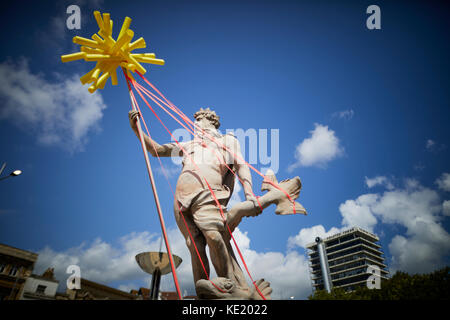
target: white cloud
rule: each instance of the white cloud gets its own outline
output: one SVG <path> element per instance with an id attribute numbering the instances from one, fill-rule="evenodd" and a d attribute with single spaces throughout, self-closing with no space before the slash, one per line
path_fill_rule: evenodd
<path id="1" fill-rule="evenodd" d="M 436 244 L 423 240 L 417 237 L 405 237 L 400 235 L 396 235 L 389 245 L 389 250 L 392 256 L 391 267 L 392 270 L 400 270 L 412 273 L 427 273 L 445 266 L 442 260 L 442 256 L 446 251 L 448 254 L 448 246 L 444 247 L 445 251 L 441 252 L 436 246 Z M 430 230 L 425 230 L 423 231 L 427 232 Z"/>
<path id="2" fill-rule="evenodd" d="M 368 188 L 371 188 L 380 185 L 384 186 L 389 189 L 393 189 L 394 187 L 393 185 L 387 177 L 383 176 L 377 176 L 373 178 L 371 178 L 365 177 L 365 182 Z"/>
<path id="3" fill-rule="evenodd" d="M 34 31 L 34 37 L 41 47 L 50 51 L 55 51 L 61 54 L 78 51 L 77 46 L 71 41 L 73 36 L 78 35 L 75 33 L 79 30 L 69 30 L 67 27 L 66 22 L 69 16 L 66 11 L 69 5 L 78 5 L 81 9 L 81 29 L 85 28 L 89 23 L 96 24 L 93 14 L 92 15 L 93 9 L 102 11 L 103 0 L 72 0 L 68 1 L 59 1 L 55 3 L 57 15 L 48 18 L 48 22 L 46 25 L 42 25 Z M 116 25 L 114 27 L 115 32 L 118 32 Z M 70 50 L 64 51 L 70 48 Z"/>
<path id="4" fill-rule="evenodd" d="M 334 131 L 323 125 L 319 124 L 315 124 L 314 130 L 310 131 L 311 135 L 310 137 L 303 140 L 296 148 L 295 157 L 297 162 L 289 167 L 287 171 L 291 171 L 295 168 L 302 166 L 306 167 L 311 166 L 325 167 L 327 163 L 340 156 L 343 154 L 343 149 L 340 145 L 340 143 Z"/>
<path id="5" fill-rule="evenodd" d="M 339 210 L 343 218 L 342 225 L 347 227 L 351 227 L 355 226 L 360 227 L 373 233 L 373 229 L 377 222 L 377 220 L 371 210 L 371 206 L 377 201 L 379 195 L 373 194 L 365 194 L 360 196 L 355 200 L 347 200 L 339 206 Z"/>
<path id="6" fill-rule="evenodd" d="M 437 153 L 442 151 L 446 149 L 448 147 L 444 144 L 442 144 L 431 139 L 428 139 L 425 144 L 425 146 L 426 150 L 430 152 Z"/>
<path id="7" fill-rule="evenodd" d="M 450 216 L 450 200 L 445 200 L 443 203 L 443 212 L 445 216 Z"/>
<path id="8" fill-rule="evenodd" d="M 388 179 L 376 179 L 372 181 L 366 178 L 366 184 L 372 187 L 378 184 L 384 186 L 387 190 L 381 193 L 362 194 L 354 200 L 347 200 L 338 207 L 343 219 L 341 228 L 333 227 L 327 231 L 322 224 L 300 230 L 297 235 L 288 238 L 288 251 L 298 247 L 303 249 L 318 236 L 324 238 L 328 237 L 353 226 L 357 226 L 372 232 L 375 226 L 383 224 L 388 225 L 398 225 L 404 227 L 406 231 L 404 234 L 397 234 L 391 240 L 388 246 L 391 257 L 389 264 L 391 273 L 400 270 L 412 273 L 421 273 L 430 272 L 446 265 L 450 251 L 450 235 L 441 224 L 444 215 L 450 215 L 450 200 L 441 202 L 436 191 L 422 186 L 416 179 L 406 179 L 403 187 L 397 187 L 387 183 Z M 309 270 L 300 263 L 299 272 L 309 274 Z M 299 283 L 308 281 L 302 278 L 295 280 Z M 266 265 L 260 265 L 261 270 Z M 307 288 L 306 284 L 301 286 Z"/>
<path id="9" fill-rule="evenodd" d="M 270 282 L 273 289 L 272 299 L 287 299 L 292 296 L 299 299 L 305 299 L 312 292 L 307 257 L 294 249 L 298 247 L 303 249 L 318 236 L 325 238 L 337 233 L 350 226 L 358 226 L 372 231 L 377 224 L 401 225 L 407 232 L 393 236 L 388 246 L 391 257 L 390 266 L 391 271 L 400 270 L 413 273 L 418 272 L 429 272 L 445 265 L 445 260 L 450 252 L 450 236 L 441 224 L 444 214 L 448 213 L 449 201 L 441 201 L 436 191 L 422 186 L 417 180 L 408 179 L 403 187 L 390 190 L 380 193 L 362 194 L 354 200 L 347 200 L 338 207 L 342 215 L 342 228 L 331 227 L 328 231 L 321 224 L 301 229 L 297 235 L 288 238 L 286 252 L 259 252 L 251 248 L 251 240 L 247 232 L 236 229 L 234 235 L 254 280 L 263 278 Z M 40 251 L 35 271 L 42 272 L 48 267 L 53 266 L 63 288 L 67 277 L 65 271 L 68 265 L 77 263 L 81 268 L 82 277 L 107 284 L 114 282 L 120 289 L 127 290 L 141 286 L 148 287 L 151 277 L 140 270 L 135 261 L 135 255 L 143 251 L 158 251 L 160 240 L 158 235 L 145 232 L 129 234 L 119 239 L 115 245 L 98 239 L 89 244 L 84 243 L 77 247 L 57 252 L 47 247 Z M 177 270 L 182 291 L 191 294 L 195 293 L 193 281 L 190 256 L 181 233 L 176 228 L 168 231 L 173 253 L 179 255 L 184 261 Z M 174 291 L 173 278 L 168 275 L 162 278 L 161 291 Z M 240 264 L 245 274 L 245 269 L 239 259 Z"/>
<path id="10" fill-rule="evenodd" d="M 423 186 L 416 179 L 406 179 L 402 188 L 387 184 L 387 180 L 382 177 L 378 179 L 365 179 L 368 186 L 381 185 L 387 189 L 383 192 L 363 194 L 354 199 L 347 200 L 338 207 L 342 217 L 342 228 L 333 227 L 328 231 L 321 225 L 301 229 L 297 235 L 289 238 L 288 243 L 290 248 L 297 246 L 303 248 L 318 236 L 324 238 L 356 225 L 373 233 L 376 226 L 387 225 L 397 225 L 403 227 L 406 231 L 393 237 L 388 246 L 391 257 L 389 264 L 391 273 L 400 270 L 412 273 L 424 273 L 433 271 L 448 264 L 448 259 L 450 251 L 450 236 L 441 223 L 445 217 L 450 215 L 450 199 L 442 202 L 437 191 Z"/>
<path id="11" fill-rule="evenodd" d="M 156 170 L 157 173 L 163 176 L 167 176 L 169 178 L 177 176 L 181 173 L 181 165 L 176 165 L 170 166 L 172 165 L 165 165 L 164 168 L 164 170 L 162 166 L 157 166 L 155 170 Z"/>
<path id="12" fill-rule="evenodd" d="M 242 188 L 238 178 L 235 181 L 233 192 L 231 197 L 227 206 L 228 209 L 231 209 L 234 205 L 243 201 L 241 194 Z"/>
<path id="13" fill-rule="evenodd" d="M 335 118 L 343 119 L 348 120 L 352 119 L 354 115 L 354 110 L 350 109 L 349 110 L 345 110 L 336 112 L 332 114 L 332 117 Z"/>
<path id="14" fill-rule="evenodd" d="M 59 291 L 65 290 L 68 274 L 65 273 L 67 266 L 74 264 L 79 266 L 81 270 L 81 277 L 107 285 L 117 281 L 122 289 L 141 286 L 148 287 L 151 276 L 143 272 L 137 264 L 135 258 L 136 254 L 146 251 L 159 251 L 160 239 L 159 235 L 146 232 L 134 232 L 120 238 L 116 245 L 104 241 L 99 238 L 88 244 L 83 242 L 80 246 L 57 252 L 48 247 L 38 251 L 39 255 L 35 268 L 35 273 L 42 273 L 47 267 L 55 267 L 55 277 L 60 281 Z M 192 273 L 190 265 L 190 257 L 182 236 L 178 230 L 169 230 L 169 237 L 173 253 L 181 257 L 183 261 L 177 270 L 181 286 L 192 291 L 193 287 Z M 171 276 L 163 276 L 161 282 L 161 290 L 175 290 Z"/>
<path id="15" fill-rule="evenodd" d="M 448 173 L 443 173 L 436 181 L 435 183 L 437 184 L 439 188 L 445 191 L 450 191 L 450 174 Z"/>
<path id="16" fill-rule="evenodd" d="M 392 258 L 390 266 L 392 271 L 399 270 L 413 273 L 420 272 L 429 272 L 445 265 L 445 259 L 450 252 L 450 234 L 440 225 L 447 208 L 442 203 L 436 191 L 422 186 L 416 179 L 406 179 L 404 187 L 392 189 L 380 194 L 365 194 L 360 196 L 355 200 L 348 200 L 341 204 L 339 209 L 343 217 L 342 225 L 347 226 L 359 226 L 372 232 L 378 222 L 403 226 L 406 230 L 405 235 L 397 235 L 390 241 L 389 248 Z"/>
<path id="17" fill-rule="evenodd" d="M 41 273 L 48 267 L 54 266 L 56 277 L 60 282 L 59 292 L 65 290 L 66 280 L 69 275 L 65 273 L 67 266 L 75 264 L 81 267 L 81 277 L 108 285 L 114 282 L 118 288 L 125 291 L 142 286 L 147 287 L 151 280 L 151 276 L 143 272 L 138 266 L 135 260 L 135 255 L 144 251 L 159 251 L 160 236 L 146 232 L 133 232 L 119 239 L 116 245 L 97 239 L 89 244 L 84 243 L 79 246 L 58 252 L 48 247 L 38 252 L 39 256 L 34 273 Z M 247 232 L 240 231 L 237 227 L 233 234 L 254 280 L 262 278 L 270 282 L 273 289 L 272 299 L 287 299 L 292 296 L 298 299 L 306 299 L 311 292 L 311 287 L 306 257 L 292 250 L 285 252 L 257 252 L 250 247 L 251 242 Z M 177 270 L 181 290 L 190 294 L 195 294 L 190 256 L 182 236 L 178 229 L 169 230 L 172 252 L 181 257 L 183 261 Z M 161 291 L 175 291 L 173 279 L 171 275 L 162 276 L 161 285 Z M 238 260 L 245 274 L 246 273 L 241 261 Z M 216 276 L 211 265 L 212 277 Z"/>
<path id="18" fill-rule="evenodd" d="M 431 150 L 435 147 L 436 143 L 436 142 L 430 139 L 428 139 L 426 143 L 426 148 L 427 150 Z"/>
<path id="19" fill-rule="evenodd" d="M 103 111 L 106 107 L 100 93 L 90 94 L 86 88 L 81 85 L 78 74 L 68 78 L 58 75 L 59 81 L 52 82 L 45 79 L 43 74 L 34 74 L 30 71 L 27 61 L 23 59 L 17 64 L 7 61 L 0 64 L 0 98 L 3 104 L 0 110 L 0 119 L 7 119 L 22 129 L 29 131 L 36 136 L 38 142 L 45 145 L 57 145 L 69 151 L 77 151 L 82 150 L 87 141 L 88 134 L 99 129 L 98 123 L 103 116 Z"/>
<path id="20" fill-rule="evenodd" d="M 138 290 L 138 288 L 136 288 L 136 286 L 132 283 L 126 283 L 128 284 L 123 284 L 118 286 L 117 289 L 118 289 L 125 292 L 130 292 L 132 290 Z"/>
<path id="21" fill-rule="evenodd" d="M 251 241 L 246 232 L 242 232 L 237 228 L 233 234 L 248 266 L 254 281 L 263 278 L 270 283 L 273 290 L 272 299 L 288 299 L 293 296 L 297 299 L 306 299 L 312 292 L 309 270 L 308 261 L 306 257 L 293 250 L 288 250 L 284 253 L 280 252 L 258 252 L 250 248 Z M 240 264 L 244 271 L 245 270 L 240 262 Z"/>
<path id="22" fill-rule="evenodd" d="M 325 238 L 331 236 L 340 232 L 341 230 L 333 226 L 329 231 L 325 231 L 325 228 L 321 225 L 317 225 L 315 226 L 301 229 L 298 234 L 292 237 L 289 237 L 288 242 L 288 247 L 293 248 L 296 246 L 306 249 L 306 245 L 312 242 L 314 242 L 316 237 Z"/>

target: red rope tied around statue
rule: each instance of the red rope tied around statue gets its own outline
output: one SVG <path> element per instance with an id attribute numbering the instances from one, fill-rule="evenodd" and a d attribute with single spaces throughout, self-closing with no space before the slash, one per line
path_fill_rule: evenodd
<path id="1" fill-rule="evenodd" d="M 147 150 L 142 132 L 143 131 L 139 130 L 139 140 L 141 141 L 141 145 L 143 149 L 149 176 L 155 201 L 161 226 L 162 233 L 165 241 L 166 246 L 170 264 L 173 276 L 175 285 L 179 300 L 183 300 L 176 273 L 176 268 L 171 251 L 168 238 L 167 232 L 165 228 L 165 224 L 160 205 L 153 176 L 149 159 L 148 160 Z M 137 110 L 140 114 L 140 110 L 136 100 L 131 88 L 129 81 L 127 79 L 127 84 L 130 96 L 132 103 L 133 110 Z M 124 73 L 125 77 L 127 77 L 124 69 L 122 69 Z M 145 124 L 146 129 L 148 129 Z"/>
<path id="2" fill-rule="evenodd" d="M 232 235 L 230 230 L 229 230 L 235 244 L 236 248 L 240 254 L 241 258 L 243 261 L 244 266 L 245 266 L 250 278 L 252 279 L 253 283 L 254 283 L 250 273 L 249 272 L 244 259 L 243 258 L 242 254 L 240 251 L 239 247 L 238 247 L 234 238 Z M 156 115 L 155 111 L 149 105 L 149 107 L 158 119 L 170 134 L 171 134 L 169 130 L 167 128 L 162 122 L 160 118 Z M 135 88 L 138 92 L 141 91 L 136 88 L 136 87 L 140 87 L 139 89 L 143 90 L 141 89 L 147 90 L 141 86 L 134 81 L 132 81 L 133 84 Z M 275 184 L 270 182 L 271 181 L 265 181 L 273 185 L 279 189 L 282 190 L 282 188 L 281 188 Z M 158 103 L 152 99 L 155 103 L 157 103 L 160 107 L 171 115 L 167 110 Z M 185 128 L 189 131 L 191 131 L 183 125 L 183 124 L 178 121 L 177 122 L 179 123 Z M 290 199 L 289 194 L 288 194 L 283 190 L 283 191 Z M 162 101 L 159 99 L 153 95 L 153 97 L 154 97 L 160 101 Z M 225 164 L 229 170 L 231 170 L 226 164 L 225 162 Z M 258 197 L 254 197 L 257 199 L 257 200 L 259 204 Z M 222 216 L 224 219 L 223 211 L 222 213 L 221 212 Z M 177 113 L 178 113 L 179 109 L 176 109 Z M 140 94 L 142 98 L 146 101 L 142 96 L 141 94 Z M 242 184 L 242 181 L 243 180 L 239 179 L 241 182 Z M 260 293 L 259 289 L 257 288 L 259 293 Z M 181 146 L 179 147 L 182 149 L 183 149 Z M 233 174 L 235 173 L 232 170 Z M 205 182 L 208 184 L 206 180 Z M 148 94 L 145 95 L 149 96 Z M 173 119 L 177 120 L 176 118 Z M 257 169 L 252 168 L 255 170 Z M 260 203 L 259 206 L 261 207 Z M 150 98 L 152 98 L 151 95 Z M 166 101 L 168 101 L 167 98 Z M 260 173 L 259 173 L 260 175 L 262 174 Z"/>
<path id="3" fill-rule="evenodd" d="M 217 155 L 217 151 L 215 149 L 211 149 L 216 155 L 216 156 L 221 164 L 224 164 L 227 168 L 234 176 L 238 178 L 242 185 L 244 185 L 244 183 L 240 177 L 228 166 L 226 162 Z M 165 111 L 175 120 L 189 132 L 194 136 L 196 136 L 196 133 L 187 128 L 186 127 L 185 125 L 176 118 L 166 109 L 157 102 L 152 99 L 153 101 Z M 155 98 L 161 101 L 160 99 L 159 99 L 150 92 L 145 92 L 145 91 L 149 91 L 135 82 L 132 82 L 135 88 L 139 93 L 139 90 L 144 91 L 144 95 L 145 93 L 148 97 L 150 95 L 146 94 L 148 93 L 151 95 Z M 258 197 L 253 192 L 253 190 L 250 190 L 257 201 L 262 212 L 264 210 L 259 202 Z M 203 145 L 207 148 L 211 148 L 207 145 Z M 217 145 L 217 141 L 212 141 L 215 142 Z M 155 113 L 153 109 L 151 110 Z M 149 97 L 152 98 L 151 96 Z"/>
<path id="4" fill-rule="evenodd" d="M 194 240 L 186 221 L 185 217 L 182 211 L 178 202 L 175 198 L 175 192 L 174 192 L 168 176 L 167 172 L 164 167 L 161 160 L 150 134 L 146 124 L 145 120 L 133 94 L 133 98 L 137 107 L 139 111 L 139 113 L 147 133 L 152 142 L 153 147 L 156 153 L 157 157 L 162 169 L 164 175 L 171 191 L 174 197 L 174 199 L 184 223 L 187 230 L 192 243 L 193 243 L 195 250 L 201 264 L 203 270 L 207 278 L 207 280 L 209 280 L 213 286 L 217 288 L 220 292 L 224 292 L 211 281 L 203 261 L 201 258 L 200 254 Z"/>
<path id="5" fill-rule="evenodd" d="M 243 264 L 247 272 L 247 273 L 260 296 L 265 300 L 264 296 L 259 289 L 252 277 L 246 263 L 241 251 L 231 231 L 226 223 L 226 218 L 223 212 L 222 206 L 220 204 L 215 194 L 205 177 L 202 177 L 211 193 L 224 221 L 225 225 L 227 225 L 228 230 L 235 246 Z M 132 85 L 137 91 L 141 97 L 170 135 L 184 153 L 187 154 L 192 163 L 195 165 L 200 174 L 201 170 L 198 167 L 195 162 L 175 138 L 170 131 L 164 124 L 160 118 L 153 109 L 147 101 L 143 96 L 141 92 L 137 89 L 133 80 L 131 80 Z M 202 265 L 206 274 L 207 274 L 204 265 L 202 261 Z M 218 287 L 210 280 L 216 288 Z M 192 238 L 190 231 L 189 232 L 189 233 Z M 199 255 L 200 261 L 201 259 Z M 190 240 L 193 241 L 193 239 Z"/>
<path id="6" fill-rule="evenodd" d="M 142 79 L 160 95 L 167 102 L 165 103 L 157 97 L 152 93 L 134 81 L 137 86 L 145 92 L 148 97 L 179 123 L 180 123 L 174 116 L 158 103 L 155 99 L 158 100 L 176 112 L 188 125 L 190 124 L 202 132 L 207 138 L 232 154 L 235 158 L 242 162 L 259 175 L 265 180 L 265 182 L 273 186 L 283 192 L 292 203 L 293 207 L 294 214 L 296 213 L 295 206 L 295 201 L 291 198 L 289 194 L 277 184 L 271 181 L 266 179 L 266 176 L 259 171 L 246 161 L 243 157 L 229 149 L 229 148 L 219 141 L 218 141 L 212 136 L 201 128 L 185 115 L 180 109 L 175 106 L 152 84 L 140 73 L 136 71 Z M 181 125 L 185 128 L 189 131 L 184 125 Z M 196 134 L 191 132 L 194 136 Z"/>
<path id="7" fill-rule="evenodd" d="M 147 133 L 147 134 L 151 140 L 153 148 L 154 149 L 161 167 L 163 173 L 171 191 L 174 197 L 175 203 L 177 204 L 179 212 L 182 218 L 189 235 L 191 241 L 194 246 L 197 256 L 198 257 L 203 270 L 208 280 L 215 288 L 221 292 L 225 292 L 218 287 L 215 283 L 210 280 L 209 275 L 199 252 L 196 244 L 188 226 L 184 215 L 182 211 L 178 202 L 175 197 L 175 193 L 171 184 L 166 170 L 161 160 L 156 147 L 155 146 L 150 134 L 144 118 L 136 99 L 133 91 L 130 91 L 133 100 L 141 118 Z M 131 79 L 125 74 L 126 80 L 127 78 L 127 83 L 131 82 Z"/>
<path id="8" fill-rule="evenodd" d="M 190 133 L 194 136 L 198 135 L 192 130 L 188 128 L 181 122 L 169 111 L 158 103 L 158 102 L 153 100 L 153 98 L 157 99 L 157 100 L 161 101 L 159 98 L 136 82 L 134 82 L 134 84 L 135 88 L 140 90 L 142 91 L 149 97 L 169 115 Z M 239 180 L 242 185 L 244 185 L 244 183 L 240 177 L 228 166 L 226 162 L 217 155 L 217 151 L 215 149 L 211 148 L 211 151 L 213 151 L 221 164 L 224 164 L 231 173 Z M 258 202 L 258 205 L 260 208 L 262 212 L 264 210 L 259 202 L 258 197 L 254 194 L 253 190 L 251 190 L 252 194 Z M 217 142 L 218 141 L 214 139 L 214 143 L 220 147 Z M 207 145 L 204 145 L 208 150 L 210 147 Z"/>
<path id="9" fill-rule="evenodd" d="M 221 206 L 214 192 L 210 186 L 207 180 L 203 177 L 213 197 L 217 207 L 219 208 L 222 218 L 227 226 L 229 232 L 234 244 L 243 263 L 248 275 L 255 287 L 257 291 L 264 300 L 265 298 L 261 292 L 252 277 L 246 263 L 244 258 L 230 229 L 226 223 L 226 219 Z M 138 84 L 132 79 L 130 79 L 126 74 L 127 82 L 130 82 L 138 93 L 160 122 L 172 137 L 183 152 L 187 154 L 184 149 L 173 136 L 156 113 L 143 96 L 141 92 L 148 93 L 143 90 L 147 90 Z M 180 211 L 182 216 L 192 242 L 193 242 L 198 256 L 204 271 L 208 279 L 218 290 L 223 291 L 219 288 L 210 280 L 207 272 L 191 234 L 181 210 Z M 155 98 L 164 103 L 154 95 L 145 94 L 148 96 L 158 105 L 165 111 L 175 119 L 181 125 L 195 136 L 195 134 L 185 126 L 168 111 L 152 98 Z M 181 116 L 183 120 L 187 119 L 190 121 L 185 115 L 182 115 L 181 111 L 165 99 L 167 103 L 170 103 L 169 107 Z M 162 167 L 165 176 L 173 194 L 173 190 L 168 179 L 168 178 L 158 154 L 157 155 L 158 159 Z M 228 169 L 236 176 L 237 176 L 231 168 L 225 163 Z M 195 163 L 192 159 L 190 159 L 194 165 L 198 168 Z M 148 134 L 148 129 L 146 126 L 145 121 L 144 124 Z M 142 114 L 139 109 L 140 116 L 142 116 Z M 217 140 L 213 142 L 217 144 Z M 242 184 L 242 180 L 238 177 L 241 182 Z M 135 98 L 133 93 L 133 97 L 135 101 Z M 259 206 L 262 208 L 258 201 Z M 194 126 L 195 124 L 191 122 Z M 286 193 L 288 197 L 290 196 Z M 255 196 L 256 200 L 258 198 Z"/>

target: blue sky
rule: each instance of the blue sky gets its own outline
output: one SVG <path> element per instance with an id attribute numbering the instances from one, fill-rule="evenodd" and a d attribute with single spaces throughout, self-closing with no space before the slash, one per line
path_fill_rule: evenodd
<path id="1" fill-rule="evenodd" d="M 0 242 L 41 253 L 39 269 L 55 263 L 62 282 L 67 261 L 79 262 L 86 277 L 124 289 L 147 285 L 148 279 L 136 267 L 131 258 L 143 247 L 158 250 L 160 229 L 139 143 L 129 127 L 127 116 L 130 104 L 123 77 L 119 76 L 119 86 L 113 87 L 109 82 L 99 94 L 91 95 L 76 80 L 93 66 L 83 61 L 62 64 L 59 55 L 79 51 L 70 39 L 76 35 L 87 37 L 98 31 L 92 11 L 109 12 L 115 23 L 114 36 L 126 15 L 132 18 L 131 30 L 146 39 L 148 51 L 167 61 L 165 66 L 149 66 L 147 76 L 167 97 L 189 116 L 202 107 L 212 107 L 221 117 L 221 129 L 279 129 L 279 169 L 276 175 L 280 180 L 297 175 L 302 179 L 303 187 L 299 200 L 308 211 L 308 216 L 275 216 L 273 207 L 257 218 L 243 221 L 237 235 L 256 275 L 270 279 L 275 289 L 303 299 L 311 292 L 303 244 L 314 239 L 314 234 L 325 235 L 353 225 L 361 226 L 379 235 L 391 271 L 430 272 L 449 263 L 450 176 L 449 159 L 449 83 L 448 4 L 411 1 L 406 4 L 378 1 L 381 11 L 381 30 L 367 30 L 366 25 L 368 1 L 163 1 L 134 1 L 130 4 L 118 1 L 36 2 L 9 4 L 2 10 L 1 39 L 8 39 L 0 52 L 0 162 L 8 162 L 3 176 L 16 168 L 23 170 L 23 175 L 0 182 Z M 184 247 L 172 215 L 172 196 L 156 160 L 152 159 L 166 223 L 181 253 Z M 82 13 L 81 30 L 68 30 L 65 25 L 67 5 L 78 3 Z M 144 114 L 153 136 L 159 142 L 168 142 L 171 138 L 147 109 Z M 180 253 L 185 259 L 181 273 L 184 289 L 191 291 L 188 255 Z M 282 265 L 282 272 L 260 269 L 261 261 Z M 125 272 L 105 268 L 106 261 L 112 261 Z M 253 174 L 255 192 L 259 194 L 261 178 Z M 176 122 L 163 117 L 171 131 L 178 128 Z M 169 159 L 163 159 L 168 168 L 177 169 Z M 162 283 L 171 290 L 170 278 Z M 170 182 L 175 185 L 177 176 L 174 172 Z"/>

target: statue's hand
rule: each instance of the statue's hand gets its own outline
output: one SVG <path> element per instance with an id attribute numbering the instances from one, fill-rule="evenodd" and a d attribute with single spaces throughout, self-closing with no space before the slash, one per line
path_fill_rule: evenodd
<path id="1" fill-rule="evenodd" d="M 128 116 L 129 118 L 130 124 L 133 129 L 136 128 L 136 121 L 139 116 L 139 112 L 134 110 L 132 110 L 128 112 Z"/>
<path id="2" fill-rule="evenodd" d="M 251 201 L 254 205 L 258 209 L 255 215 L 253 216 L 256 216 L 262 213 L 262 209 L 257 198 L 252 194 L 246 194 L 246 201 Z"/>

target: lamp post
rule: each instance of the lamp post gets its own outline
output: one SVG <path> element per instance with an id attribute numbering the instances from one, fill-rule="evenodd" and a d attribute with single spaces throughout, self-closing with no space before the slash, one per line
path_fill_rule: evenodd
<path id="1" fill-rule="evenodd" d="M 169 273 L 172 271 L 168 253 L 166 253 L 159 251 L 161 252 L 144 252 L 139 254 L 135 257 L 138 264 L 144 272 L 152 274 L 152 279 L 150 291 L 150 300 L 158 300 L 159 288 L 161 276 Z M 173 255 L 174 264 L 176 268 L 181 264 L 182 260 L 179 256 Z"/>
<path id="2" fill-rule="evenodd" d="M 324 242 L 320 237 L 316 237 L 315 241 L 317 244 L 318 249 L 320 266 L 321 266 L 322 276 L 323 281 L 325 290 L 329 293 L 330 293 L 333 285 L 331 279 L 328 261 L 327 255 Z"/>
<path id="3" fill-rule="evenodd" d="M 11 177 L 18 176 L 23 173 L 22 172 L 21 170 L 15 170 L 13 171 L 8 175 L 0 178 L 0 180 L 3 180 Z M 6 163 L 3 163 L 2 167 L 0 169 L 0 175 L 1 175 L 5 168 L 6 167 Z"/>

